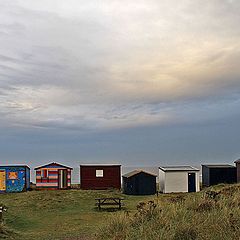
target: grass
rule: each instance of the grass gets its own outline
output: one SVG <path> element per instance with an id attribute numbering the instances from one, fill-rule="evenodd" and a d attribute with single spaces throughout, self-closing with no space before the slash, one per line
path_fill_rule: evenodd
<path id="1" fill-rule="evenodd" d="M 197 239 L 202 240 L 240 240 L 240 185 L 220 185 L 213 188 L 207 189 L 199 193 L 187 194 L 177 194 L 165 195 L 151 201 L 144 201 L 138 205 L 138 210 L 134 213 L 127 214 L 123 212 L 113 215 L 105 226 L 101 227 L 97 235 L 98 239 L 135 240 L 139 239 L 144 240 L 154 240 L 158 239 L 165 240 L 193 240 Z"/>
<path id="2" fill-rule="evenodd" d="M 122 194 L 118 191 L 114 190 L 98 191 L 74 190 L 67 190 L 65 191 L 33 191 L 21 193 L 1 194 L 0 197 L 0 203 L 1 203 L 8 207 L 8 211 L 4 215 L 5 224 L 0 228 L 0 233 L 1 235 L 1 228 L 4 230 L 0 238 L 15 239 L 34 240 L 67 239 L 95 239 L 95 234 L 99 227 L 105 224 L 105 220 L 113 214 L 113 212 L 105 211 L 98 211 L 95 206 L 95 198 L 107 196 L 118 196 L 123 197 L 127 200 L 124 201 L 129 211 L 133 211 L 139 201 L 150 199 L 152 197 L 127 196 Z"/>
<path id="3" fill-rule="evenodd" d="M 22 193 L 0 195 L 0 202 L 8 207 L 8 211 L 4 215 L 4 224 L 0 225 L 0 239 L 28 240 L 32 239 L 39 240 L 75 240 L 79 239 L 83 240 L 102 239 L 128 240 L 141 239 L 151 240 L 160 239 L 176 240 L 193 239 L 221 239 L 225 240 L 230 239 L 235 240 L 240 239 L 240 185 L 219 185 L 215 187 L 207 189 L 199 193 L 185 194 L 167 194 L 156 196 L 126 196 L 115 190 L 101 191 L 72 190 L 62 191 L 33 191 Z M 98 211 L 95 206 L 95 197 L 121 196 L 125 198 L 124 202 L 127 209 L 121 211 Z"/>

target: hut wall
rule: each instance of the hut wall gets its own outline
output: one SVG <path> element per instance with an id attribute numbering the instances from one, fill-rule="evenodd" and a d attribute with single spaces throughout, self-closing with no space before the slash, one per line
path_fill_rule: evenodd
<path id="1" fill-rule="evenodd" d="M 203 186 L 210 186 L 210 171 L 208 167 L 203 165 L 202 168 L 202 182 Z"/>
<path id="2" fill-rule="evenodd" d="M 139 185 L 138 186 L 138 194 L 141 195 L 146 195 L 155 194 L 156 192 L 156 177 L 145 173 L 141 173 L 137 175 L 137 180 Z"/>
<path id="3" fill-rule="evenodd" d="M 115 188 L 120 189 L 121 187 L 121 166 L 92 166 L 87 166 L 81 165 L 80 168 L 80 184 L 82 189 L 102 189 Z M 103 174 L 101 177 L 101 174 L 97 176 L 97 172 Z"/>
<path id="4" fill-rule="evenodd" d="M 30 189 L 30 169 L 28 168 L 26 168 L 26 186 L 27 190 Z"/>
<path id="5" fill-rule="evenodd" d="M 61 167 L 54 164 L 55 165 L 50 165 L 46 167 L 40 168 L 37 170 L 36 171 L 36 187 L 38 188 L 55 189 L 59 189 L 59 170 L 67 170 L 67 188 L 70 188 L 71 186 L 71 170 L 66 168 Z"/>
<path id="6" fill-rule="evenodd" d="M 210 185 L 214 185 L 222 183 L 229 183 L 227 184 L 235 183 L 237 179 L 236 172 L 236 168 L 211 168 L 209 169 L 210 173 Z"/>
<path id="7" fill-rule="evenodd" d="M 237 182 L 240 183 L 240 162 L 238 163 L 236 163 L 237 171 Z"/>
<path id="8" fill-rule="evenodd" d="M 123 177 L 123 193 L 129 195 L 135 194 L 134 193 L 134 184 L 132 179 L 125 177 Z"/>
<path id="9" fill-rule="evenodd" d="M 123 177 L 123 191 L 125 194 L 136 195 L 148 195 L 155 194 L 156 192 L 156 177 L 142 172 L 137 174 L 127 178 L 128 177 Z"/>
<path id="10" fill-rule="evenodd" d="M 3 166 L 5 167 L 0 167 L 0 170 L 5 171 L 5 191 L 3 192 L 9 192 L 7 193 L 14 192 L 20 192 L 28 190 L 30 186 L 30 178 L 27 178 L 27 173 L 28 175 L 30 171 L 27 167 L 23 166 Z"/>
<path id="11" fill-rule="evenodd" d="M 186 172 L 183 172 L 179 171 L 177 172 L 166 172 L 165 175 L 165 193 L 178 192 L 188 192 L 188 177 Z"/>
<path id="12" fill-rule="evenodd" d="M 200 190 L 200 171 L 196 172 L 195 171 L 196 180 L 195 178 L 196 184 L 196 192 L 199 192 Z"/>
<path id="13" fill-rule="evenodd" d="M 159 170 L 159 188 L 160 192 L 166 193 L 179 192 L 187 192 L 189 191 L 188 186 L 188 180 L 189 182 L 188 175 L 190 173 L 194 173 L 195 175 L 195 188 L 196 192 L 200 191 L 199 171 L 169 171 L 165 172 L 160 169 Z"/>
<path id="14" fill-rule="evenodd" d="M 163 193 L 165 192 L 165 172 L 160 169 L 159 170 L 159 191 Z"/>

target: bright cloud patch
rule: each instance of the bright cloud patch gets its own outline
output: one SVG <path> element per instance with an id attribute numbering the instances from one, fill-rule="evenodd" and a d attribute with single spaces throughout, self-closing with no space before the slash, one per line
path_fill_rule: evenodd
<path id="1" fill-rule="evenodd" d="M 224 116 L 234 114 L 231 108 L 239 101 L 240 81 L 240 33 L 239 29 L 240 15 L 240 1 L 185 1 L 141 1 L 137 4 L 130 1 L 123 2 L 107 1 L 63 1 L 24 1 L 15 2 L 3 1 L 0 5 L 2 12 L 0 19 L 0 111 L 5 125 L 52 128 L 56 127 L 74 129 L 105 129 L 177 123 L 196 121 L 206 121 Z M 227 106 L 227 111 L 221 111 L 221 106 Z M 198 109 L 202 113 L 197 117 Z"/>

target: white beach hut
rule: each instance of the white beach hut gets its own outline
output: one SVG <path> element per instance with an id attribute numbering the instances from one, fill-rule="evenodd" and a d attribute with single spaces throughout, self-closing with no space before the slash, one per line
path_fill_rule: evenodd
<path id="1" fill-rule="evenodd" d="M 164 193 L 183 192 L 196 192 L 200 191 L 199 171 L 200 170 L 191 166 L 166 166 L 164 167 L 159 167 L 159 188 L 160 192 Z"/>

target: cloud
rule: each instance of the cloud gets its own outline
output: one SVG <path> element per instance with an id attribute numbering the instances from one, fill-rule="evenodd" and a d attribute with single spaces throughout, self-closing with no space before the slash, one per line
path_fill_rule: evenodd
<path id="1" fill-rule="evenodd" d="M 221 106 L 233 107 L 239 98 L 240 82 L 239 64 L 240 60 L 239 1 L 189 1 L 139 1 L 137 5 L 132 1 L 64 1 L 33 1 L 24 0 L 15 2 L 1 2 L 0 31 L 0 111 L 5 125 L 46 128 L 81 129 L 99 129 L 126 128 L 137 126 L 173 124 L 198 120 L 207 121 L 233 114 L 230 108 L 225 112 L 221 111 Z"/>

